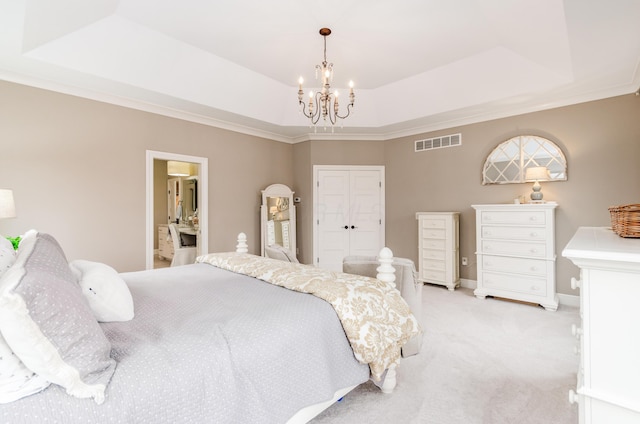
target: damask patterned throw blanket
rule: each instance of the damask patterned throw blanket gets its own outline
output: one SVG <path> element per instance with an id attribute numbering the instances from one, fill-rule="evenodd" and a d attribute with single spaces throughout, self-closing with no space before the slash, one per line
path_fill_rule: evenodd
<path id="1" fill-rule="evenodd" d="M 311 294 L 328 302 L 333 306 L 340 320 L 357 360 L 362 363 L 369 365 L 373 379 L 379 381 L 387 368 L 399 362 L 401 347 L 414 336 L 420 332 L 419 324 L 397 289 L 377 279 L 325 270 L 308 265 L 290 263 L 243 253 L 229 252 L 209 254 L 197 258 L 197 262 L 207 263 L 223 269 L 253 277 L 272 284 L 296 291 Z"/>

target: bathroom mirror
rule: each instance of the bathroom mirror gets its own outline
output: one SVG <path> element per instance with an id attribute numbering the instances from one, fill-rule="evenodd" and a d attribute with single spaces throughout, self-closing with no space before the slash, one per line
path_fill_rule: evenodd
<path id="1" fill-rule="evenodd" d="M 273 184 L 262 190 L 261 221 L 261 232 L 262 236 L 261 251 L 261 255 L 265 256 L 265 247 L 276 244 L 289 250 L 293 255 L 297 255 L 296 246 L 296 215 L 295 207 L 293 203 L 293 192 L 288 186 L 281 184 Z"/>
<path id="2" fill-rule="evenodd" d="M 567 164 L 564 154 L 556 144 L 546 138 L 530 135 L 521 135 L 512 138 L 498 145 L 488 156 L 483 167 L 482 180 L 482 185 L 492 184 L 525 183 L 525 169 L 532 167 L 546 167 L 549 172 L 549 181 L 562 181 L 567 180 Z"/>

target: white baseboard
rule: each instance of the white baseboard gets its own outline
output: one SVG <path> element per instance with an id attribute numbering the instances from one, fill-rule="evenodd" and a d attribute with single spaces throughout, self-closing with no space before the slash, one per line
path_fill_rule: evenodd
<path id="1" fill-rule="evenodd" d="M 475 280 L 465 279 L 461 278 L 460 281 L 460 286 L 464 288 L 472 289 L 476 289 L 477 287 L 477 281 Z"/>
<path id="2" fill-rule="evenodd" d="M 558 295 L 560 304 L 566 306 L 579 308 L 580 306 L 580 297 L 575 295 L 560 294 L 560 292 Z"/>
<path id="3" fill-rule="evenodd" d="M 575 295 L 560 294 L 559 292 L 558 296 L 560 304 L 566 306 L 571 307 L 575 307 L 580 308 L 580 297 Z M 473 289 L 477 289 L 477 281 L 475 280 L 466 279 L 460 278 L 460 286 L 464 288 Z"/>

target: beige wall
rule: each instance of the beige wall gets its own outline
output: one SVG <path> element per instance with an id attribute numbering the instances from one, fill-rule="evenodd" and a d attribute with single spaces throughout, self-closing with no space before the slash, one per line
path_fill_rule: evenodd
<path id="1" fill-rule="evenodd" d="M 299 260 L 304 263 L 313 263 L 313 185 L 313 165 L 384 165 L 384 143 L 377 141 L 354 141 L 324 140 L 299 143 L 294 146 L 294 154 L 295 196 L 300 196 L 303 200 L 297 205 L 298 223 L 298 238 Z"/>
<path id="2" fill-rule="evenodd" d="M 461 211 L 461 256 L 469 257 L 469 265 L 461 268 L 461 277 L 476 280 L 475 241 L 475 214 L 471 204 L 512 202 L 517 195 L 529 195 L 532 184 L 481 185 L 482 167 L 487 156 L 495 146 L 513 136 L 520 134 L 532 134 L 546 137 L 555 142 L 565 153 L 568 163 L 568 182 L 541 183 L 545 199 L 555 201 L 560 205 L 556 211 L 556 238 L 558 291 L 567 294 L 576 294 L 569 287 L 570 276 L 578 276 L 577 269 L 567 260 L 561 257 L 561 251 L 579 226 L 606 226 L 610 224 L 608 206 L 640 202 L 640 98 L 632 94 L 619 97 L 471 125 L 389 141 L 385 142 L 385 157 L 387 188 L 387 244 L 397 256 L 405 256 L 417 260 L 417 225 L 414 215 L 415 211 Z M 463 146 L 415 153 L 413 144 L 414 140 L 461 132 Z"/>
<path id="3" fill-rule="evenodd" d="M 471 204 L 506 203 L 521 195 L 529 196 L 532 184 L 481 185 L 482 167 L 487 156 L 497 145 L 515 135 L 524 134 L 540 135 L 554 141 L 565 153 L 568 163 L 568 182 L 542 183 L 545 199 L 559 202 L 556 214 L 556 236 L 558 291 L 565 294 L 576 294 L 569 286 L 570 277 L 577 276 L 577 268 L 561 256 L 561 251 L 579 226 L 606 226 L 610 224 L 608 206 L 640 202 L 640 98 L 632 94 L 598 101 L 395 139 L 384 142 L 318 141 L 298 144 L 294 148 L 294 157 L 304 159 L 305 166 L 295 167 L 295 180 L 300 183 L 296 191 L 305 193 L 303 202 L 312 200 L 312 165 L 384 165 L 386 178 L 386 243 L 396 255 L 417 260 L 417 224 L 414 214 L 419 211 L 461 211 L 461 256 L 469 257 L 469 265 L 461 268 L 461 278 L 475 280 L 475 213 Z M 415 140 L 462 132 L 463 146 L 415 153 L 413 144 Z M 308 202 L 300 212 L 299 245 L 304 249 L 303 262 L 312 263 L 312 207 Z"/>
<path id="4" fill-rule="evenodd" d="M 250 252 L 259 253 L 259 209 L 262 189 L 272 183 L 293 184 L 292 160 L 293 150 L 291 145 L 107 104 L 0 81 L 0 187 L 13 188 L 18 218 L 0 221 L 0 233 L 10 235 L 21 234 L 31 228 L 50 233 L 58 239 L 70 260 L 80 258 L 108 263 L 120 271 L 138 270 L 145 268 L 145 207 L 146 149 L 209 158 L 209 251 L 234 250 L 238 231 L 245 231 L 249 236 Z"/>
<path id="5" fill-rule="evenodd" d="M 298 205 L 298 242 L 301 262 L 312 263 L 312 165 L 385 165 L 386 174 L 386 241 L 396 255 L 417 259 L 417 225 L 414 215 L 416 211 L 457 210 L 461 212 L 461 255 L 470 258 L 469 266 L 461 268 L 462 278 L 475 279 L 475 224 L 472 204 L 511 202 L 514 197 L 530 192 L 530 184 L 481 186 L 480 177 L 484 159 L 495 146 L 512 136 L 527 133 L 545 136 L 561 146 L 568 160 L 568 182 L 542 183 L 545 199 L 558 201 L 556 246 L 559 254 L 578 226 L 609 225 L 608 206 L 640 202 L 640 98 L 630 95 L 386 141 L 314 141 L 290 145 L 161 116 L 10 83 L 0 82 L 0 188 L 13 188 L 19 217 L 0 221 L 0 234 L 17 235 L 32 227 L 55 235 L 71 259 L 82 258 L 109 263 L 121 272 L 145 268 L 145 153 L 147 149 L 209 158 L 209 251 L 233 250 L 238 231 L 248 233 L 250 252 L 259 253 L 259 208 L 262 189 L 272 183 L 288 184 L 302 200 Z M 461 132 L 464 144 L 460 147 L 413 153 L 413 140 Z M 573 294 L 568 285 L 569 277 L 577 275 L 577 269 L 561 256 L 557 263 L 559 292 Z"/>

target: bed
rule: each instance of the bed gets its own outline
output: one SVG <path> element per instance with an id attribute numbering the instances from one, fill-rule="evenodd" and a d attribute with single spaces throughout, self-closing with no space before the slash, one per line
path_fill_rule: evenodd
<path id="1" fill-rule="evenodd" d="M 0 419 L 1 423 L 153 423 L 178 422 L 253 423 L 305 423 L 357 385 L 372 379 L 387 393 L 393 389 L 400 347 L 420 331 L 415 319 L 393 285 L 392 271 L 381 274 L 382 280 L 352 276 L 250 255 L 241 234 L 236 251 L 202 256 L 195 264 L 155 270 L 116 274 L 125 287 L 114 310 L 92 304 L 104 288 L 99 283 L 116 278 L 101 267 L 100 279 L 89 280 L 89 264 L 69 266 L 63 252 L 53 237 L 35 232 L 22 241 L 14 264 L 0 278 L 0 358 L 10 356 L 15 373 L 11 379 L 0 361 Z M 367 297 L 380 300 L 367 305 L 358 302 Z M 95 311 L 102 307 L 101 314 L 113 315 L 109 323 Z M 23 385 L 16 384 L 15 377 L 20 376 Z"/>

